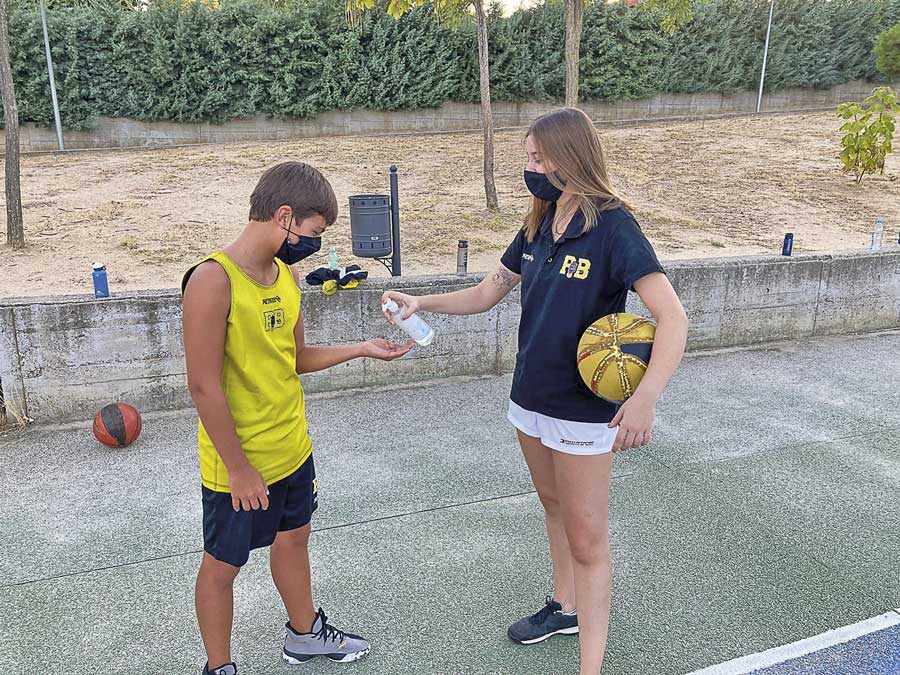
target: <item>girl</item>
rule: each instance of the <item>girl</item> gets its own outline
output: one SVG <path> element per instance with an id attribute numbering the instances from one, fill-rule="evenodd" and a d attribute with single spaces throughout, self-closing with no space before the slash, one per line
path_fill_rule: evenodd
<path id="1" fill-rule="evenodd" d="M 489 310 L 521 282 L 521 311 L 518 352 L 507 418 L 513 424 L 544 511 L 555 587 L 543 608 L 509 626 L 508 635 L 515 643 L 534 644 L 557 634 L 580 634 L 581 675 L 599 675 L 610 621 L 611 565 L 608 535 L 608 502 L 613 452 L 649 444 L 656 402 L 681 361 L 687 334 L 687 317 L 653 250 L 623 200 L 611 188 L 598 135 L 586 113 L 568 107 L 545 115 L 534 121 L 526 136 L 527 166 L 523 178 L 533 197 L 524 225 L 506 251 L 496 269 L 477 286 L 449 294 L 415 297 L 392 291 L 385 292 L 383 302 L 392 299 L 405 305 L 404 318 L 421 311 L 451 314 L 474 314 Z M 592 322 L 610 313 L 624 312 L 628 289 L 635 290 L 658 324 L 650 365 L 632 397 L 619 407 L 594 396 L 580 378 L 575 359 L 579 337 Z"/>

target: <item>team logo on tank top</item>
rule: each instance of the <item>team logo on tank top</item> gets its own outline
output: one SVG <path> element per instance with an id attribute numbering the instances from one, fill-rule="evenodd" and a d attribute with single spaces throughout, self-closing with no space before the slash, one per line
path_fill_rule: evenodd
<path id="1" fill-rule="evenodd" d="M 275 309 L 277 310 L 263 311 L 264 325 L 266 331 L 271 331 L 283 327 L 285 322 L 283 309 Z"/>
<path id="2" fill-rule="evenodd" d="M 280 308 L 263 312 L 264 327 L 266 331 L 272 331 L 283 327 L 285 322 L 284 310 Z M 276 296 L 262 299 L 262 304 L 265 306 L 281 302 L 280 296 Z"/>

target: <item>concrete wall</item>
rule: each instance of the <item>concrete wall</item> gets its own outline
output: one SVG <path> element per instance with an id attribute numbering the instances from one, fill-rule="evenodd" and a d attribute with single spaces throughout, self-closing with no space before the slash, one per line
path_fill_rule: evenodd
<path id="1" fill-rule="evenodd" d="M 102 405 L 118 400 L 128 401 L 145 411 L 189 407 L 180 330 L 180 295 L 174 291 L 117 294 L 106 301 L 76 296 L 0 301 L 0 382 L 8 414 L 41 422 L 87 419 Z M 883 252 L 785 257 L 753 257 L 668 262 L 667 270 L 691 318 L 689 349 L 728 347 L 817 336 L 900 328 L 900 249 Z M 428 316 L 438 333 L 434 343 L 392 364 L 360 359 L 302 379 L 308 392 L 375 386 L 453 376 L 509 372 L 515 363 L 518 296 L 516 291 L 491 311 L 475 317 Z M 317 289 L 305 288 L 303 311 L 310 345 L 354 342 L 378 336 L 400 338 L 399 332 L 382 321 L 378 300 L 384 288 L 402 289 L 415 294 L 451 291 L 476 282 L 477 278 L 416 277 L 401 279 L 375 279 L 361 288 L 326 297 Z M 639 301 L 632 293 L 628 309 L 642 312 Z"/>
<path id="2" fill-rule="evenodd" d="M 437 108 L 412 111 L 380 111 L 364 110 L 325 113 L 313 118 L 280 120 L 257 118 L 231 121 L 223 124 L 183 124 L 167 122 L 143 122 L 127 119 L 99 118 L 91 131 L 65 131 L 66 149 L 143 147 L 150 148 L 189 144 L 271 140 L 345 135 L 468 130 L 481 128 L 480 105 L 449 102 Z M 741 92 L 730 95 L 707 92 L 694 94 L 660 94 L 650 99 L 614 102 L 588 102 L 581 106 L 596 122 L 616 122 L 678 117 L 712 116 L 755 112 L 757 92 Z M 764 96 L 762 110 L 768 112 L 777 112 L 829 108 L 845 101 L 862 99 L 869 95 L 875 84 L 855 81 L 829 89 L 788 89 Z M 498 128 L 527 126 L 537 116 L 560 105 L 548 103 L 515 103 L 495 102 L 493 106 L 494 122 Z M 21 127 L 21 146 L 23 151 L 53 151 L 58 148 L 54 129 L 26 124 Z"/>

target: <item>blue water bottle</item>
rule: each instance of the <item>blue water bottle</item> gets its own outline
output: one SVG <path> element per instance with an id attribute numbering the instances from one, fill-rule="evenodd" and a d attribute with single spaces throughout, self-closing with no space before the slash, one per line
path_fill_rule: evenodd
<path id="1" fill-rule="evenodd" d="M 782 255 L 785 256 L 791 256 L 792 252 L 793 244 L 793 240 L 794 236 L 793 233 L 787 233 L 784 238 L 783 244 Z"/>
<path id="2" fill-rule="evenodd" d="M 92 274 L 95 298 L 102 298 L 109 297 L 110 293 L 109 292 L 107 272 L 103 263 L 94 263 Z"/>

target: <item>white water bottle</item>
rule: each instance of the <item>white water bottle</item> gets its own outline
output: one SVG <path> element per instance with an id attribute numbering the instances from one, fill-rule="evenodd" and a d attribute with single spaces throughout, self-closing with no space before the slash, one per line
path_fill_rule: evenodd
<path id="1" fill-rule="evenodd" d="M 392 299 L 382 305 L 382 310 L 389 313 L 392 317 L 395 324 L 403 330 L 414 340 L 421 346 L 426 346 L 430 345 L 434 337 L 434 330 L 423 320 L 416 313 L 406 319 L 401 319 L 405 305 L 399 304 Z"/>
<path id="2" fill-rule="evenodd" d="M 884 239 L 884 224 L 882 218 L 878 218 L 872 233 L 871 238 L 870 251 L 878 251 L 883 247 Z"/>

